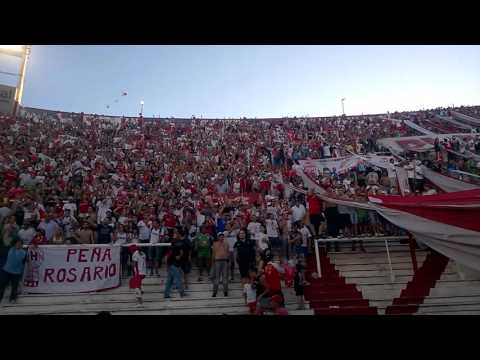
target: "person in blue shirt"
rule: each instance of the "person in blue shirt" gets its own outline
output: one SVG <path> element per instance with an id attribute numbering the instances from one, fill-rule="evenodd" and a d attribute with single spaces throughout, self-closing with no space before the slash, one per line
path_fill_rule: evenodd
<path id="1" fill-rule="evenodd" d="M 22 247 L 22 240 L 18 239 L 15 242 L 15 246 L 10 248 L 5 265 L 3 267 L 0 271 L 0 303 L 3 298 L 4 292 L 9 283 L 11 284 L 10 303 L 16 303 L 18 284 L 21 279 L 23 271 L 27 253 Z"/>
<path id="2" fill-rule="evenodd" d="M 225 221 L 224 217 L 223 212 L 220 212 L 217 218 L 217 220 L 216 229 L 217 233 L 226 231 L 225 230 Z"/>

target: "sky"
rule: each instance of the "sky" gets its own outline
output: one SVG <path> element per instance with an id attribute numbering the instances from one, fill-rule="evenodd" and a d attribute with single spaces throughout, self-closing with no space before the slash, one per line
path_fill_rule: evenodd
<path id="1" fill-rule="evenodd" d="M 140 111 L 140 101 L 145 101 L 143 116 L 178 117 L 244 117 L 323 116 L 340 115 L 342 111 L 341 98 L 345 98 L 345 114 L 350 115 L 381 113 L 456 105 L 480 105 L 480 46 L 262 46 L 82 46 L 40 46 L 33 46 L 28 66 L 22 103 L 26 106 L 57 110 L 114 115 L 136 116 Z M 18 59 L 0 55 L 0 71 L 14 72 L 18 70 Z M 0 84 L 14 85 L 16 81 L 14 77 L 0 74 Z M 128 96 L 120 96 L 124 90 Z"/>

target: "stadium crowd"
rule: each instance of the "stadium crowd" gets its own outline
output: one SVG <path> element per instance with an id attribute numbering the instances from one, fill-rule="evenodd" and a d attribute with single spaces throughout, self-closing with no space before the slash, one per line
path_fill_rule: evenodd
<path id="1" fill-rule="evenodd" d="M 171 243 L 172 247 L 124 247 L 120 255 L 125 275 L 132 273 L 132 262 L 145 264 L 144 275 L 157 273 L 165 261 L 169 271 L 164 296 L 169 297 L 173 284 L 184 296 L 193 262 L 198 265 L 198 281 L 207 276 L 213 281 L 213 297 L 217 295 L 222 278 L 224 295 L 228 296 L 228 282 L 238 275 L 245 287 L 247 303 L 269 305 L 261 301 L 265 296 L 276 312 L 283 313 L 280 277 L 293 281 L 301 309 L 304 283 L 304 258 L 311 251 L 313 237 L 359 236 L 400 233 L 398 229 L 370 211 L 323 202 L 314 192 L 293 191 L 294 188 L 305 189 L 302 179 L 295 171 L 299 160 L 335 158 L 352 154 L 367 154 L 381 151 L 376 142 L 379 138 L 417 135 L 402 122 L 393 122 L 382 116 L 340 117 L 308 119 L 298 118 L 259 120 L 147 120 L 142 117 L 109 122 L 81 114 L 69 117 L 40 116 L 28 113 L 19 118 L 1 116 L 0 141 L 0 268 L 9 263 L 9 255 L 21 244 L 32 246 L 47 244 L 88 244 Z M 398 187 L 385 170 L 364 162 L 344 174 L 328 171 L 317 174 L 316 180 L 334 197 L 365 202 L 370 194 L 398 194 Z M 448 163 L 478 174 L 476 164 L 448 157 Z M 423 183 L 420 172 L 416 175 L 421 193 L 430 194 L 436 191 Z M 479 155 L 480 142 L 478 138 L 467 147 Z M 457 148 L 456 139 L 439 146 Z M 249 306 L 253 313 L 262 313 L 262 307 Z"/>

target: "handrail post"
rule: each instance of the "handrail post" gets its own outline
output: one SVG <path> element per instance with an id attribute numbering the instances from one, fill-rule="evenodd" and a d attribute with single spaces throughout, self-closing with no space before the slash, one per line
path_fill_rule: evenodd
<path id="1" fill-rule="evenodd" d="M 390 276 L 392 284 L 395 280 L 395 274 L 394 276 L 392 265 L 389 251 L 388 242 L 389 241 L 385 240 L 385 243 L 387 255 L 390 271 Z"/>
<path id="2" fill-rule="evenodd" d="M 314 241 L 315 245 L 315 251 L 317 267 L 317 273 L 319 278 L 321 278 L 321 267 L 319 251 L 319 247 L 318 245 L 319 239 L 315 239 Z"/>

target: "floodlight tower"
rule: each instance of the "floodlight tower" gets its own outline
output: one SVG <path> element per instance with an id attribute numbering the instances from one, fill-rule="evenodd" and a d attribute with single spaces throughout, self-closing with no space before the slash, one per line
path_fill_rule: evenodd
<path id="1" fill-rule="evenodd" d="M 1 73 L 14 76 L 18 76 L 18 78 L 14 100 L 13 115 L 16 115 L 21 104 L 23 94 L 24 86 L 27 64 L 31 51 L 31 45 L 0 45 L 0 54 L 18 57 L 21 61 L 19 73 L 14 73 L 0 72 Z"/>

